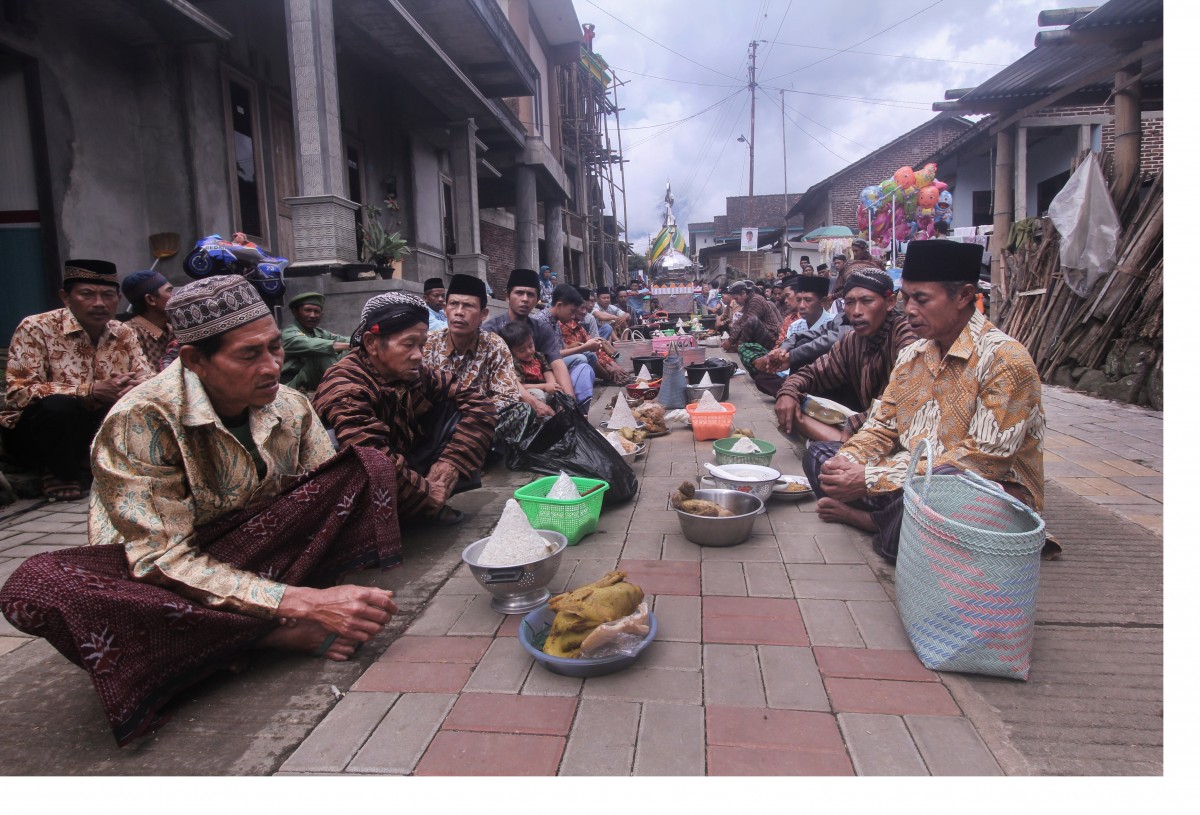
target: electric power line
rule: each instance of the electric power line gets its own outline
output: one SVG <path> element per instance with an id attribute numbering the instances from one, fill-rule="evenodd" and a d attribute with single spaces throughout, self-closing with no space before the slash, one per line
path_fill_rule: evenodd
<path id="1" fill-rule="evenodd" d="M 867 150 L 871 150 L 873 148 L 834 130 L 808 115 L 797 109 L 792 107 L 783 100 L 784 107 L 796 114 L 850 143 L 854 144 Z"/>
<path id="2" fill-rule="evenodd" d="M 891 54 L 858 50 L 851 48 L 840 49 L 814 45 L 776 41 L 769 41 L 772 45 L 776 45 L 826 51 L 832 51 L 838 53 L 847 53 L 903 59 L 907 59 L 993 67 L 1006 67 L 1006 64 L 974 61 L 958 60 L 942 58 L 926 57 L 911 55 Z"/>
<path id="3" fill-rule="evenodd" d="M 705 113 L 739 93 L 743 89 L 739 88 L 737 90 L 700 111 L 680 119 L 656 124 L 627 127 L 622 127 L 622 131 L 649 129 L 671 125 L 680 124 Z"/>
<path id="4" fill-rule="evenodd" d="M 781 102 L 768 94 L 768 98 L 778 106 L 785 117 L 801 132 L 840 160 L 850 162 L 851 160 L 841 155 L 828 146 L 824 141 L 818 138 L 806 130 L 797 122 L 792 117 L 788 116 Z"/>
<path id="5" fill-rule="evenodd" d="M 722 88 L 740 88 L 745 86 L 743 85 L 709 83 L 658 76 L 644 73 L 625 68 L 609 65 L 611 70 L 632 74 L 642 77 L 682 84 L 686 84 Z"/>
<path id="6" fill-rule="evenodd" d="M 770 41 L 766 41 L 769 45 L 767 52 L 764 56 L 761 66 L 759 68 L 760 71 L 764 69 L 769 58 L 773 52 L 774 45 L 777 43 L 774 39 Z M 778 26 L 774 36 L 778 37 L 789 13 L 793 0 L 789 0 L 788 4 Z"/>

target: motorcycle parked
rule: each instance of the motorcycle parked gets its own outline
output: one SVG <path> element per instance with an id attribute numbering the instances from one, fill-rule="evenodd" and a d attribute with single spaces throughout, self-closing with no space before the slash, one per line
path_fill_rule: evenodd
<path id="1" fill-rule="evenodd" d="M 194 279 L 200 279 L 214 275 L 233 274 L 241 275 L 248 281 L 265 297 L 281 297 L 286 289 L 284 270 L 289 263 L 288 259 L 270 255 L 254 244 L 248 241 L 242 233 L 236 233 L 234 241 L 226 241 L 219 235 L 210 235 L 199 240 L 184 260 L 183 267 L 186 274 Z"/>

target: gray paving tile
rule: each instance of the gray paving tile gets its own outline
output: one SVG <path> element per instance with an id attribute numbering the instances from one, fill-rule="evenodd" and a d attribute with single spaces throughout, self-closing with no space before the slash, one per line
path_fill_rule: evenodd
<path id="1" fill-rule="evenodd" d="M 861 776 L 926 776 L 929 772 L 901 717 L 881 714 L 840 713 L 838 717 L 840 727 L 857 774 Z"/>
<path id="2" fill-rule="evenodd" d="M 799 599 L 856 600 L 887 601 L 887 596 L 878 583 L 858 580 L 810 580 L 802 579 L 792 581 L 795 596 Z"/>
<path id="3" fill-rule="evenodd" d="M 701 646 L 697 643 L 692 643 L 661 641 L 657 638 L 654 642 L 643 651 L 636 664 L 642 667 L 673 670 L 682 670 L 697 671 L 701 669 Z"/>
<path id="4" fill-rule="evenodd" d="M 4 636 L 0 635 L 0 656 L 7 654 L 29 643 L 33 639 L 25 636 Z"/>
<path id="5" fill-rule="evenodd" d="M 663 541 L 662 552 L 662 560 L 700 561 L 702 557 L 703 547 L 689 541 L 680 533 L 666 534 Z"/>
<path id="6" fill-rule="evenodd" d="M 895 607 L 891 601 L 880 602 L 851 600 L 847 606 L 857 626 L 860 635 L 868 648 L 911 650 L 912 646 Z"/>
<path id="7" fill-rule="evenodd" d="M 623 550 L 615 554 L 624 559 L 635 559 L 656 560 L 660 559 L 662 552 L 663 532 L 630 532 L 626 537 Z"/>
<path id="8" fill-rule="evenodd" d="M 821 676 L 816 664 L 811 648 L 786 646 L 773 646 L 757 645 L 763 681 L 765 686 L 767 706 L 771 708 L 819 711 L 829 711 L 830 707 Z"/>
<path id="9" fill-rule="evenodd" d="M 765 563 L 749 562 L 743 564 L 743 570 L 745 574 L 748 596 L 792 598 L 793 594 L 787 572 L 783 564 L 779 563 Z"/>
<path id="10" fill-rule="evenodd" d="M 635 702 L 594 699 L 582 699 L 579 705 L 559 770 L 560 776 L 627 776 L 631 773 L 642 706 Z"/>
<path id="11" fill-rule="evenodd" d="M 831 533 L 815 535 L 817 545 L 826 563 L 835 564 L 853 564 L 865 562 L 863 555 L 846 534 L 842 533 Z"/>
<path id="12" fill-rule="evenodd" d="M 491 594 L 485 595 L 475 595 L 471 603 L 449 629 L 447 633 L 451 635 L 472 636 L 493 636 L 503 622 L 506 616 L 493 610 L 490 606 Z"/>
<path id="13" fill-rule="evenodd" d="M 753 535 L 745 543 L 728 547 L 703 547 L 702 554 L 702 561 L 709 562 L 725 561 L 745 563 L 749 562 L 770 563 L 778 563 L 782 561 L 779 548 L 775 541 L 774 536 L 763 536 Z"/>
<path id="14" fill-rule="evenodd" d="M 698 643 L 701 639 L 701 597 L 695 596 L 656 595 L 653 610 L 658 622 L 657 640 L 678 641 Z"/>
<path id="15" fill-rule="evenodd" d="M 642 706 L 642 715 L 638 735 L 633 772 L 634 776 L 704 776 L 706 767 L 704 707 L 695 705 L 664 704 L 646 701 Z"/>
<path id="16" fill-rule="evenodd" d="M 436 595 L 404 633 L 408 634 L 430 636 L 446 635 L 474 598 L 466 595 Z"/>
<path id="17" fill-rule="evenodd" d="M 865 647 L 857 626 L 849 610 L 846 602 L 837 600 L 819 600 L 805 599 L 799 601 L 799 607 L 810 642 L 815 646 Z"/>
<path id="18" fill-rule="evenodd" d="M 713 561 L 704 561 L 701 565 L 701 589 L 703 595 L 747 596 L 747 589 L 742 564 L 737 562 Z"/>
<path id="19" fill-rule="evenodd" d="M 515 694 L 519 692 L 533 664 L 533 659 L 525 651 L 516 637 L 502 637 L 495 639 L 463 688 L 464 692 L 486 692 Z"/>
<path id="20" fill-rule="evenodd" d="M 867 565 L 824 564 L 788 564 L 787 573 L 791 579 L 830 581 L 863 581 L 876 582 L 877 578 Z"/>
<path id="21" fill-rule="evenodd" d="M 408 693 L 400 697 L 347 767 L 347 772 L 410 775 L 457 698 L 455 694 Z"/>
<path id="22" fill-rule="evenodd" d="M 931 774 L 937 776 L 977 776 L 1002 774 L 997 762 L 979 736 L 970 720 L 959 717 L 909 715 L 904 717 L 916 744 Z"/>
<path id="23" fill-rule="evenodd" d="M 280 770 L 292 772 L 339 772 L 345 768 L 398 698 L 397 693 L 351 692 L 343 698 L 283 764 Z"/>
<path id="24" fill-rule="evenodd" d="M 583 699 L 610 699 L 635 702 L 653 701 L 699 705 L 701 701 L 701 673 L 697 671 L 667 670 L 643 667 L 637 664 L 620 672 L 604 676 L 585 679 L 582 694 Z"/>
<path id="25" fill-rule="evenodd" d="M 549 671 L 535 663 L 530 670 L 521 691 L 521 695 L 542 696 L 577 697 L 584 681 L 580 678 L 563 676 Z"/>
<path id="26" fill-rule="evenodd" d="M 784 560 L 788 563 L 825 563 L 824 557 L 816 543 L 815 534 L 780 533 L 775 536 Z"/>
<path id="27" fill-rule="evenodd" d="M 725 705 L 751 707 L 766 707 L 766 700 L 755 645 L 705 644 L 703 648 L 704 668 L 704 701 L 706 705 Z"/>

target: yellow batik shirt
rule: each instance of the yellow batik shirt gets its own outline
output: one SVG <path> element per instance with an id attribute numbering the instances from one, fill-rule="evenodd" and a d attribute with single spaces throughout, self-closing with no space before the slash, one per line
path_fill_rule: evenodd
<path id="1" fill-rule="evenodd" d="M 260 480 L 251 454 L 220 421 L 198 377 L 175 361 L 162 374 L 130 391 L 113 406 L 94 440 L 91 458 L 94 477 L 89 514 L 89 543 L 98 544 L 123 543 L 132 578 L 166 587 L 209 606 L 269 618 L 277 607 L 287 586 L 212 558 L 194 546 L 195 529 L 222 517 L 277 497 L 294 477 L 313 469 L 335 455 L 333 445 L 307 399 L 283 385 L 272 404 L 249 410 L 250 433 L 267 470 Z"/>
<path id="2" fill-rule="evenodd" d="M 920 439 L 930 439 L 936 466 L 946 464 L 976 473 L 988 479 L 1017 485 L 1027 491 L 1030 505 L 1040 513 L 1044 496 L 1043 447 L 1045 428 L 1039 373 L 1026 349 L 976 312 L 948 351 L 940 359 L 932 340 L 920 340 L 901 350 L 887 386 L 862 428 L 840 448 L 839 454 L 866 466 L 866 481 L 871 494 L 892 491 L 902 488 L 912 455 Z"/>

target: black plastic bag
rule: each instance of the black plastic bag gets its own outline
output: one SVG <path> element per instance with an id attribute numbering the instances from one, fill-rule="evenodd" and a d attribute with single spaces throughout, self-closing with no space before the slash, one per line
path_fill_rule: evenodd
<path id="1" fill-rule="evenodd" d="M 558 408 L 554 416 L 541 420 L 517 443 L 507 445 L 506 466 L 511 470 L 528 470 L 549 475 L 557 475 L 563 471 L 573 476 L 605 480 L 610 485 L 604 496 L 604 506 L 610 506 L 625 503 L 636 495 L 638 488 L 637 478 L 612 445 L 571 406 L 566 405 L 570 400 L 551 398 Z"/>

